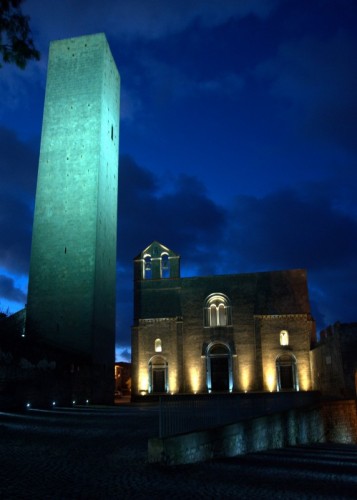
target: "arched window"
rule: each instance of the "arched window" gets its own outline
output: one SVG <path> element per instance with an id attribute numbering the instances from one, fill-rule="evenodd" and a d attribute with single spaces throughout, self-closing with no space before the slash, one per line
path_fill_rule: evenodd
<path id="1" fill-rule="evenodd" d="M 143 269 L 143 278 L 146 279 L 151 279 L 152 277 L 152 266 L 151 255 L 147 254 L 144 256 Z"/>
<path id="2" fill-rule="evenodd" d="M 225 295 L 221 294 L 212 294 L 206 299 L 204 311 L 204 326 L 209 327 L 220 327 L 229 326 L 232 324 L 231 317 L 231 307 L 228 299 Z"/>
<path id="3" fill-rule="evenodd" d="M 289 344 L 289 336 L 288 331 L 284 330 L 283 329 L 280 333 L 280 345 L 283 346 L 288 346 Z"/>
<path id="4" fill-rule="evenodd" d="M 155 339 L 155 352 L 162 352 L 162 342 L 160 338 L 156 338 L 158 339 Z"/>
<path id="5" fill-rule="evenodd" d="M 161 278 L 169 278 L 170 276 L 170 268 L 169 255 L 166 253 L 162 253 L 161 258 Z"/>

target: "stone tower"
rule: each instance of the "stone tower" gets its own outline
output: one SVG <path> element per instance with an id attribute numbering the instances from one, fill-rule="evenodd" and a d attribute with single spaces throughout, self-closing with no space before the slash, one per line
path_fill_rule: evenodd
<path id="1" fill-rule="evenodd" d="M 52 42 L 50 48 L 35 207 L 27 309 L 27 330 L 50 345 L 83 356 L 91 366 L 105 368 L 112 375 L 114 362 L 117 217 L 119 118 L 120 77 L 104 33 Z M 93 399 L 103 399 L 97 395 Z"/>

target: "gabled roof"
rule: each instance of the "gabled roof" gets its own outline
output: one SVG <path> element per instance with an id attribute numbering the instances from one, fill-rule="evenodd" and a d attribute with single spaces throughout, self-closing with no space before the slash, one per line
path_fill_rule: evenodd
<path id="1" fill-rule="evenodd" d="M 153 256 L 159 256 L 163 253 L 167 253 L 170 257 L 179 257 L 179 256 L 167 247 L 162 244 L 156 240 L 154 240 L 154 241 L 138 254 L 134 259 L 134 260 L 138 260 L 143 258 L 146 254 Z"/>

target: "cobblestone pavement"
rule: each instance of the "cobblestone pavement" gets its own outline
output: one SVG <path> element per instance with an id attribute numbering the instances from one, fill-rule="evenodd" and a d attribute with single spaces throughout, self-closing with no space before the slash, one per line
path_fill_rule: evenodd
<path id="1" fill-rule="evenodd" d="M 147 464 L 147 439 L 157 435 L 158 425 L 158 409 L 154 406 L 121 405 L 115 408 L 101 409 L 90 408 L 68 409 L 57 409 L 48 411 L 30 410 L 25 413 L 0 413 L 0 499 L 124 499 L 167 498 L 222 499 L 226 498 L 251 499 L 338 499 L 357 498 L 357 447 L 348 445 L 320 445 L 313 447 L 291 448 L 198 464 L 166 468 Z"/>

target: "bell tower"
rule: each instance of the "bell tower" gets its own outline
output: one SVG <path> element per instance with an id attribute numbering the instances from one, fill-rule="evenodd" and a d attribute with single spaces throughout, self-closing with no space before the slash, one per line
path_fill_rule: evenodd
<path id="1" fill-rule="evenodd" d="M 150 245 L 143 250 L 134 260 L 134 281 L 148 280 L 152 279 L 153 280 L 169 278 L 180 278 L 180 256 L 174 253 L 174 252 L 157 241 L 153 241 Z"/>
<path id="2" fill-rule="evenodd" d="M 52 42 L 50 48 L 42 131 L 32 242 L 27 311 L 27 330 L 53 347 L 62 348 L 85 357 L 89 364 L 113 373 L 115 345 L 115 307 L 118 171 L 120 77 L 104 33 Z M 93 388 L 93 400 L 109 399 Z"/>

